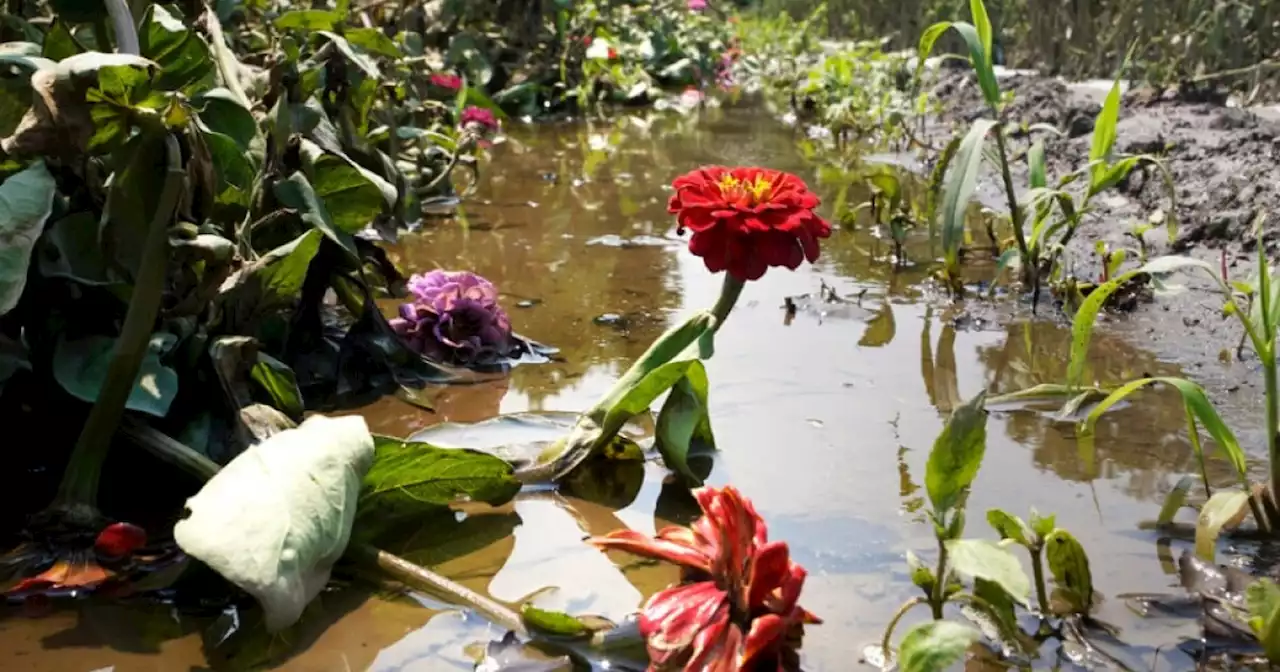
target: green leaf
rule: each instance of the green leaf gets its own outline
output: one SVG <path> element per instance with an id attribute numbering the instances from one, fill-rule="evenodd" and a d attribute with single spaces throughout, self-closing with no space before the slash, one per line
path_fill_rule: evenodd
<path id="1" fill-rule="evenodd" d="M 994 111 L 1000 103 L 1000 92 L 993 68 L 989 51 L 984 47 L 983 38 L 975 26 L 962 22 L 956 22 L 951 25 L 961 36 L 965 42 L 970 52 L 970 60 L 976 75 L 985 100 L 990 108 Z"/>
<path id="2" fill-rule="evenodd" d="M 245 450 L 208 481 L 185 505 L 190 515 L 173 526 L 174 539 L 183 550 L 253 596 L 263 605 L 267 630 L 277 632 L 297 621 L 307 604 L 326 586 L 332 566 L 345 552 L 356 513 L 361 481 L 374 459 L 374 442 L 363 419 L 358 416 L 335 418 L 314 415 L 296 428 L 282 431 Z"/>
<path id="3" fill-rule="evenodd" d="M 305 410 L 301 392 L 293 370 L 282 362 L 260 351 L 250 371 L 251 379 L 260 385 L 263 390 L 270 396 L 273 406 L 292 418 L 300 418 Z"/>
<path id="4" fill-rule="evenodd" d="M 371 79 L 376 80 L 382 76 L 375 62 L 364 53 L 356 48 L 346 39 L 342 36 L 326 30 L 316 32 L 317 36 L 329 40 L 348 62 L 357 67 L 366 76 Z"/>
<path id="5" fill-rule="evenodd" d="M 972 579 L 979 578 L 996 583 L 1020 604 L 1027 605 L 1030 592 L 1030 581 L 1017 557 L 1013 554 L 1009 547 L 985 540 L 969 539 L 957 539 L 946 542 L 949 566 L 960 576 Z"/>
<path id="6" fill-rule="evenodd" d="M 1086 615 L 1091 608 L 1094 595 L 1091 572 L 1087 555 L 1082 546 L 1070 533 L 1061 529 L 1056 529 L 1045 537 L 1045 552 L 1049 568 L 1060 590 L 1058 595 L 1066 600 L 1073 614 Z"/>
<path id="7" fill-rule="evenodd" d="M 62 20 L 55 20 L 45 33 L 41 53 L 44 58 L 57 62 L 75 55 L 81 53 L 80 47 L 74 40 L 70 31 Z"/>
<path id="8" fill-rule="evenodd" d="M 93 286 L 99 286 L 111 284 L 98 236 L 99 228 L 96 216 L 89 212 L 77 212 L 64 217 L 50 225 L 45 232 L 38 258 L 41 275 L 52 278 L 58 277 Z"/>
<path id="9" fill-rule="evenodd" d="M 241 105 L 230 90 L 223 88 L 214 88 L 192 97 L 192 105 L 198 110 L 201 120 L 210 130 L 231 137 L 243 151 L 248 151 L 258 132 L 258 124 L 252 113 Z"/>
<path id="10" fill-rule="evenodd" d="M 1182 378 L 1170 377 L 1153 377 L 1132 381 L 1118 388 L 1095 406 L 1081 423 L 1079 437 L 1083 444 L 1082 452 L 1092 453 L 1091 441 L 1096 423 L 1101 415 L 1117 403 L 1139 389 L 1156 384 L 1166 384 L 1177 390 L 1182 398 L 1186 411 L 1194 416 L 1215 441 L 1236 470 L 1242 481 L 1247 477 L 1247 467 L 1244 452 L 1234 434 L 1222 419 L 1202 388 L 1194 382 Z"/>
<path id="11" fill-rule="evenodd" d="M 1111 160 L 1111 156 L 1116 138 L 1116 132 L 1121 96 L 1119 75 L 1117 76 L 1095 121 L 1089 156 L 1090 162 L 1098 162 L 1092 164 L 1090 181 L 1091 191 L 1095 193 L 1102 190 L 1093 188 L 1101 181 Z"/>
<path id="12" fill-rule="evenodd" d="M 136 277 L 141 261 L 141 252 L 153 217 L 159 206 L 160 189 L 156 186 L 162 184 L 167 166 L 163 134 L 135 135 L 119 152 L 116 156 L 127 156 L 127 163 L 111 175 L 107 183 L 107 196 L 100 236 L 103 251 L 110 265 L 122 267 L 130 283 Z"/>
<path id="13" fill-rule="evenodd" d="M 976 185 L 982 161 L 985 135 L 997 124 L 992 120 L 978 119 L 961 142 L 951 163 L 942 191 L 941 227 L 943 248 L 950 266 L 958 262 L 958 251 L 963 242 L 968 204 Z"/>
<path id="14" fill-rule="evenodd" d="M 921 623 L 911 628 L 902 639 L 898 654 L 898 669 L 902 672 L 944 672 L 964 656 L 966 650 L 979 636 L 979 632 L 971 626 L 944 620 Z"/>
<path id="15" fill-rule="evenodd" d="M 579 637 L 590 632 L 590 628 L 581 620 L 566 613 L 540 609 L 526 603 L 521 610 L 521 620 L 531 630 L 557 637 Z"/>
<path id="16" fill-rule="evenodd" d="M 286 180 L 276 182 L 273 189 L 276 198 L 282 205 L 296 211 L 304 222 L 318 230 L 349 253 L 350 258 L 358 259 L 359 255 L 355 247 L 355 242 L 350 233 L 336 227 L 329 212 L 304 174 L 296 172 Z"/>
<path id="17" fill-rule="evenodd" d="M 116 339 L 104 336 L 91 336 L 72 341 L 60 335 L 54 348 L 53 367 L 54 378 L 70 395 L 89 403 L 95 402 L 108 373 Z M 161 363 L 161 356 L 167 352 L 178 339 L 171 334 L 159 333 L 153 335 L 126 403 L 127 409 L 162 418 L 166 416 L 178 390 L 178 373 Z"/>
<path id="18" fill-rule="evenodd" d="M 1260 578 L 1249 585 L 1244 593 L 1249 616 L 1249 625 L 1258 638 L 1268 659 L 1273 662 L 1280 661 L 1280 587 L 1270 578 Z"/>
<path id="19" fill-rule="evenodd" d="M 955 410 L 935 442 L 927 462 L 925 481 L 930 500 L 938 513 L 943 514 L 959 504 L 961 498 L 976 477 L 984 456 L 985 448 L 987 413 L 984 407 L 985 395 L 983 391 Z"/>
<path id="20" fill-rule="evenodd" d="M 974 596 L 979 598 L 985 602 L 988 609 L 976 611 L 991 620 L 997 631 L 998 636 L 1006 646 L 1017 646 L 1024 635 L 1018 625 L 1016 603 L 999 584 L 980 578 L 974 578 Z"/>
<path id="21" fill-rule="evenodd" d="M 1187 475 L 1181 478 L 1166 497 L 1157 519 L 1157 525 L 1167 525 L 1173 522 L 1176 515 L 1186 503 L 1189 490 L 1195 483 L 1195 477 Z"/>
<path id="22" fill-rule="evenodd" d="M 1056 527 L 1056 515 L 1042 516 L 1033 508 L 1031 511 L 1029 522 L 1030 528 L 1042 539 L 1052 532 Z"/>
<path id="23" fill-rule="evenodd" d="M 917 62 L 914 79 L 919 82 L 928 58 L 931 54 L 936 41 L 948 30 L 952 27 L 952 23 L 945 21 L 933 24 L 923 31 L 920 38 L 917 53 Z"/>
<path id="24" fill-rule="evenodd" d="M 684 376 L 672 388 L 658 415 L 656 427 L 657 447 L 667 467 L 681 476 L 690 484 L 701 485 L 704 479 L 692 471 L 688 463 L 690 449 L 696 446 L 714 449 L 715 441 L 711 426 L 707 399 L 709 386 L 705 368 L 701 362 L 695 360 L 689 364 Z"/>
<path id="25" fill-rule="evenodd" d="M 322 234 L 316 230 L 311 230 L 292 241 L 273 250 L 236 273 L 228 282 L 229 288 L 219 295 L 218 302 L 223 318 L 223 329 L 231 333 L 249 333 L 250 325 L 255 324 L 272 311 L 293 306 L 300 293 L 311 263 L 320 247 Z"/>
<path id="26" fill-rule="evenodd" d="M 332 11 L 311 9 L 313 10 L 295 10 L 286 12 L 275 19 L 274 23 L 275 27 L 281 30 L 296 30 L 308 32 L 326 30 L 331 30 L 344 18 L 339 13 Z"/>
<path id="27" fill-rule="evenodd" d="M 369 53 L 391 59 L 397 59 L 403 56 L 402 52 L 392 39 L 385 34 L 381 28 L 359 28 L 347 30 L 344 35 L 347 41 Z"/>
<path id="28" fill-rule="evenodd" d="M 926 596 L 931 596 L 935 580 L 933 572 L 928 566 L 924 564 L 914 552 L 908 550 L 906 553 L 906 559 L 910 573 L 912 583 L 921 589 Z"/>
<path id="29" fill-rule="evenodd" d="M 1036 140 L 1028 151 L 1027 157 L 1029 169 L 1029 184 L 1031 188 L 1047 188 L 1047 173 L 1045 151 L 1043 140 Z"/>
<path id="30" fill-rule="evenodd" d="M 1038 535 L 1019 517 L 999 509 L 990 509 L 987 513 L 987 518 L 990 525 L 1001 535 L 1002 539 L 1010 539 L 1025 547 L 1030 548 L 1039 543 Z"/>
<path id="31" fill-rule="evenodd" d="M 317 144 L 304 139 L 301 144 L 302 154 L 308 165 L 310 181 L 316 195 L 324 206 L 338 230 L 351 234 L 359 232 L 381 213 L 394 207 L 398 197 L 396 188 L 381 177 L 361 166 L 345 156 L 326 152 Z"/>
<path id="32" fill-rule="evenodd" d="M 161 70 L 154 83 L 157 88 L 169 91 L 183 89 L 200 81 L 212 72 L 215 65 L 209 47 L 200 37 L 187 27 L 176 7 L 171 10 L 160 4 L 150 4 L 145 11 L 139 31 L 140 54 L 158 64 Z"/>
<path id="33" fill-rule="evenodd" d="M 424 509 L 444 507 L 459 501 L 482 501 L 496 506 L 507 502 L 520 490 L 521 484 L 515 477 L 512 465 L 501 459 L 483 452 L 460 448 L 444 448 L 425 443 L 375 435 L 376 457 L 364 480 L 360 493 L 361 516 L 387 516 L 419 513 Z"/>
<path id="34" fill-rule="evenodd" d="M 51 213 L 57 184 L 42 161 L 38 161 L 0 183 L 0 315 L 6 314 L 17 305 L 24 291 L 33 250 Z"/>
<path id="35" fill-rule="evenodd" d="M 1222 530 L 1237 527 L 1249 512 L 1249 493 L 1237 490 L 1215 492 L 1202 508 L 1196 524 L 1195 537 L 1195 552 L 1204 561 L 1212 562 L 1216 554 L 1216 542 Z"/>
<path id="36" fill-rule="evenodd" d="M 984 59 L 983 65 L 990 67 L 992 63 L 993 33 L 991 24 L 983 0 L 969 0 L 971 17 L 981 44 Z"/>

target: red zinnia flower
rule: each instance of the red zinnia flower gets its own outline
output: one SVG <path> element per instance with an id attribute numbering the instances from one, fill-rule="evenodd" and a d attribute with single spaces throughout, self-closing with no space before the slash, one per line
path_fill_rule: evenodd
<path id="1" fill-rule="evenodd" d="M 784 172 L 752 167 L 705 166 L 675 179 L 673 183 L 676 193 L 669 199 L 669 212 L 677 215 L 680 232 L 687 228 L 693 231 L 689 250 L 702 258 L 711 272 L 727 271 L 731 276 L 742 281 L 760 279 L 768 267 L 783 266 L 793 270 L 805 260 L 817 261 L 820 251 L 817 239 L 830 237 L 831 226 L 813 211 L 821 202 L 798 177 Z"/>
<path id="2" fill-rule="evenodd" d="M 451 91 L 458 91 L 462 86 L 462 78 L 456 75 L 445 73 L 434 73 L 429 78 L 430 84 L 439 88 Z"/>
<path id="3" fill-rule="evenodd" d="M 697 672 L 708 670 L 731 672 L 749 669 L 781 669 L 789 648 L 789 636 L 805 623 L 816 624 L 822 621 L 796 604 L 806 576 L 804 568 L 791 561 L 786 543 L 767 541 L 767 527 L 750 502 L 730 485 L 721 490 L 705 487 L 694 492 L 704 513 L 690 528 L 668 527 L 652 539 L 632 530 L 621 530 L 589 541 L 599 547 L 621 549 L 638 555 L 670 561 L 683 567 L 685 582 L 651 596 L 640 616 L 640 628 L 646 639 L 652 669 Z"/>
<path id="4" fill-rule="evenodd" d="M 498 122 L 494 114 L 491 110 L 474 106 L 467 106 L 461 115 L 459 124 L 464 128 L 469 128 L 481 132 L 493 132 L 498 130 L 499 126 Z"/>
<path id="5" fill-rule="evenodd" d="M 609 48 L 608 53 L 608 59 L 613 60 L 618 58 L 618 52 L 613 48 Z"/>

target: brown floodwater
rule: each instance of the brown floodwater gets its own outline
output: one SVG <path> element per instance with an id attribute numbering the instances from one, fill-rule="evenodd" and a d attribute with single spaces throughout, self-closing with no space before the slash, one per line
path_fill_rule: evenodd
<path id="1" fill-rule="evenodd" d="M 776 269 L 747 287 L 708 364 L 713 422 L 719 447 L 709 483 L 735 485 L 754 500 L 771 531 L 810 572 L 801 602 L 826 622 L 808 630 L 803 649 L 806 670 L 850 670 L 901 602 L 915 594 L 902 559 L 907 549 L 931 557 L 935 543 L 920 514 L 925 457 L 950 408 L 982 389 L 1005 392 L 1064 379 L 1070 329 L 1060 320 L 995 324 L 974 319 L 931 289 L 929 245 L 917 234 L 907 251 L 914 264 L 894 270 L 891 244 L 865 223 L 855 230 L 835 230 L 818 263 L 792 272 Z M 445 421 L 470 422 L 519 411 L 574 411 L 590 406 L 665 327 L 714 302 L 721 282 L 682 246 L 666 208 L 671 178 L 702 163 L 757 164 L 798 172 L 830 201 L 836 188 L 800 158 L 797 133 L 757 110 L 725 108 L 688 116 L 648 112 L 590 124 L 516 126 L 485 163 L 479 189 L 458 218 L 433 220 L 389 249 L 406 273 L 439 267 L 475 270 L 499 285 L 517 332 L 560 348 L 560 362 L 519 366 L 504 380 L 427 391 L 433 412 L 390 396 L 359 410 L 374 432 L 404 436 Z M 1080 455 L 1071 423 L 1056 422 L 1050 411 L 1016 410 L 991 413 L 986 457 L 969 502 L 969 536 L 992 537 L 982 513 L 995 505 L 1023 515 L 1033 506 L 1075 534 L 1093 557 L 1093 579 L 1105 598 L 1097 614 L 1145 655 L 1189 632 L 1132 618 L 1117 593 L 1177 590 L 1169 558 L 1188 542 L 1162 543 L 1136 525 L 1154 517 L 1173 481 L 1195 470 L 1179 400 L 1155 392 L 1103 419 L 1094 460 Z M 503 634 L 483 621 L 419 595 L 388 597 L 349 586 L 324 593 L 299 632 L 240 649 L 205 651 L 197 630 L 206 626 L 160 609 L 93 604 L 38 619 L 0 619 L 0 669 L 140 671 L 269 667 L 285 670 L 470 670 L 478 646 Z M 476 510 L 453 526 L 421 530 L 397 550 L 501 601 L 517 604 L 533 595 L 541 606 L 620 619 L 677 577 L 673 568 L 591 549 L 581 540 L 626 526 L 646 533 L 690 515 L 690 500 L 655 463 L 622 475 L 591 501 L 546 491 L 525 493 L 501 510 Z M 1090 378 L 1110 383 L 1178 369 L 1100 334 L 1093 343 Z M 827 285 L 849 303 L 802 302 L 793 317 L 783 308 L 786 296 L 819 295 Z"/>

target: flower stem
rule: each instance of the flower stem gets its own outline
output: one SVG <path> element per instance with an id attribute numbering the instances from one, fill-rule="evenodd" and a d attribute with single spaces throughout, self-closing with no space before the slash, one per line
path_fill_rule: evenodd
<path id="1" fill-rule="evenodd" d="M 121 419 L 147 349 L 160 307 L 168 258 L 168 228 L 175 211 L 185 176 L 178 142 L 170 133 L 164 139 L 168 166 L 160 198 L 144 243 L 140 265 L 120 335 L 114 346 L 106 377 L 71 455 L 54 504 L 60 508 L 92 507 L 96 502 L 100 470 Z"/>
<path id="2" fill-rule="evenodd" d="M 946 579 L 948 554 L 944 541 L 940 538 L 938 542 L 939 554 L 934 579 L 933 589 L 929 601 L 932 612 L 933 620 L 942 620 L 945 601 Z"/>
<path id="3" fill-rule="evenodd" d="M 1048 597 L 1047 593 L 1042 560 L 1042 548 L 1029 549 L 1032 561 L 1033 574 L 1037 593 L 1039 609 L 1042 617 L 1048 617 L 1049 613 Z"/>
<path id="4" fill-rule="evenodd" d="M 921 604 L 926 603 L 925 597 L 917 596 L 912 598 L 900 606 L 887 625 L 881 641 L 881 648 L 887 664 L 890 659 L 892 635 L 898 624 L 905 615 L 914 607 Z"/>
<path id="5" fill-rule="evenodd" d="M 745 282 L 726 273 L 719 297 L 711 312 L 715 320 L 714 329 L 718 331 L 736 304 L 745 286 Z"/>

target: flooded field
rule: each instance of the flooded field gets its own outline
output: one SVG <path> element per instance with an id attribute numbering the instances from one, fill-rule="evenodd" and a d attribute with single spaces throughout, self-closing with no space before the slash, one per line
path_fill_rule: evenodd
<path id="1" fill-rule="evenodd" d="M 808 629 L 803 648 L 805 670 L 850 670 L 902 601 L 915 593 L 903 559 L 905 551 L 933 552 L 934 534 L 920 516 L 924 459 L 948 412 L 982 388 L 997 394 L 1064 380 L 1070 327 L 1059 319 L 1002 324 L 976 319 L 931 290 L 929 241 L 916 238 L 907 249 L 912 265 L 894 271 L 891 243 L 872 230 L 844 228 L 825 241 L 821 261 L 796 272 L 774 271 L 748 286 L 708 365 L 711 405 L 719 448 L 708 483 L 732 483 L 753 499 L 774 538 L 788 541 L 794 559 L 810 571 L 802 602 L 826 623 Z M 831 196 L 799 158 L 795 132 L 758 110 L 730 108 L 687 117 L 657 114 L 605 123 L 515 127 L 484 165 L 478 190 L 457 218 L 431 220 L 388 250 L 405 273 L 441 267 L 472 269 L 498 285 L 517 333 L 560 348 L 559 362 L 518 366 L 509 378 L 423 391 L 419 406 L 389 396 L 358 410 L 374 433 L 405 437 L 441 422 L 471 422 L 522 411 L 577 411 L 590 406 L 665 327 L 714 301 L 721 282 L 687 251 L 666 208 L 671 178 L 704 163 L 761 164 L 802 175 L 828 202 Z M 1154 516 L 1173 481 L 1196 470 L 1177 396 L 1151 392 L 1140 405 L 1110 413 L 1099 427 L 1095 460 L 1080 455 L 1072 423 L 1054 421 L 1052 410 L 992 410 L 986 459 L 970 499 L 970 534 L 991 537 L 981 514 L 996 504 L 1022 515 L 1033 506 L 1076 534 L 1093 559 L 1093 581 L 1105 598 L 1096 616 L 1114 625 L 1139 659 L 1154 666 L 1157 648 L 1195 631 L 1131 617 L 1120 593 L 1178 591 L 1171 560 L 1187 541 L 1162 542 L 1137 524 Z M 468 670 L 485 643 L 502 631 L 421 595 L 389 596 L 340 587 L 323 594 L 292 638 L 218 644 L 206 634 L 213 620 L 177 614 L 164 607 L 86 605 L 33 618 L 13 612 L 0 619 L 0 669 L 43 671 L 235 669 L 328 670 Z M 674 567 L 592 549 L 581 540 L 627 526 L 645 533 L 698 515 L 686 490 L 664 483 L 665 470 L 653 463 L 619 471 L 606 485 L 572 492 L 528 491 L 502 509 L 469 508 L 452 529 L 407 533 L 398 552 L 499 600 L 516 605 L 534 595 L 539 606 L 620 619 L 678 577 Z M 1113 383 L 1143 375 L 1177 374 L 1176 367 L 1101 334 L 1094 340 L 1089 379 Z M 1190 660 L 1166 646 L 1160 668 L 1185 668 Z M 818 300 L 830 290 L 846 301 Z M 448 545 L 431 543 L 447 532 Z"/>

